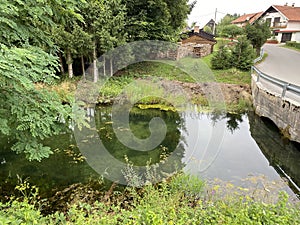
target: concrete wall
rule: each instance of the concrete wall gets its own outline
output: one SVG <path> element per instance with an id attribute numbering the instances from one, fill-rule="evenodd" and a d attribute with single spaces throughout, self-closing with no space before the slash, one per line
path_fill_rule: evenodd
<path id="1" fill-rule="evenodd" d="M 297 103 L 288 99 L 281 98 L 281 94 L 276 94 L 269 91 L 259 82 L 256 82 L 256 75 L 252 75 L 252 81 L 251 88 L 252 86 L 253 105 L 256 113 L 260 116 L 266 117 L 272 120 L 283 132 L 290 140 L 295 141 L 300 143 L 300 103 Z"/>

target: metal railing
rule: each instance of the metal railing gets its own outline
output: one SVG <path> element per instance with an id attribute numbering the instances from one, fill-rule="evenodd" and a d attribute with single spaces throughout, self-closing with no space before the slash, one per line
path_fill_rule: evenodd
<path id="1" fill-rule="evenodd" d="M 285 97 L 287 91 L 291 91 L 296 94 L 300 96 L 300 87 L 296 85 L 294 85 L 276 78 L 270 76 L 266 74 L 265 74 L 259 70 L 259 69 L 254 66 L 252 66 L 251 69 L 251 74 L 253 74 L 253 72 L 256 72 L 257 76 L 257 81 L 255 82 L 259 82 L 261 78 L 273 84 L 282 88 L 282 98 Z"/>
<path id="2" fill-rule="evenodd" d="M 287 27 L 287 23 L 285 22 L 274 22 L 271 27 L 272 28 L 286 28 Z"/>
<path id="3" fill-rule="evenodd" d="M 255 64 L 263 59 L 264 53 L 264 49 L 262 48 L 261 47 L 260 56 L 254 60 L 254 64 Z"/>

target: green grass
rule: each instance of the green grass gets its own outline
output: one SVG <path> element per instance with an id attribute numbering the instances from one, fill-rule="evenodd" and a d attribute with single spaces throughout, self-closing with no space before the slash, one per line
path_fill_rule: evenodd
<path id="1" fill-rule="evenodd" d="M 136 78 L 158 77 L 160 77 L 169 80 L 175 80 L 185 82 L 194 82 L 194 80 L 183 71 L 178 68 L 175 63 L 174 61 L 170 61 L 152 62 L 148 61 L 146 62 L 142 62 L 130 65 L 125 69 L 124 70 L 119 72 L 119 75 L 124 76 L 124 75 Z"/>
<path id="2" fill-rule="evenodd" d="M 298 48 L 286 45 L 283 45 L 282 47 L 294 50 L 300 52 L 300 49 Z"/>
<path id="3" fill-rule="evenodd" d="M 207 81 L 215 81 L 220 83 L 237 84 L 241 85 L 245 84 L 250 85 L 251 79 L 250 72 L 241 71 L 234 68 L 226 70 L 211 70 L 211 59 L 213 56 L 212 54 L 200 59 L 198 58 L 187 58 L 183 59 L 178 62 L 172 61 L 168 61 L 171 65 L 165 63 L 155 62 L 145 62 L 134 64 L 130 66 L 119 74 L 137 78 L 144 77 L 160 77 L 169 80 L 176 80 L 184 82 Z M 193 71 L 188 70 L 186 71 L 181 70 L 179 64 L 184 66 L 188 68 L 193 68 L 193 64 L 198 63 L 199 67 L 198 72 L 202 74 L 199 80 L 197 78 L 197 74 L 194 80 Z M 208 79 L 203 76 L 203 74 L 208 76 Z"/>
<path id="4" fill-rule="evenodd" d="M 225 224 L 229 225 L 234 224 L 280 224 L 291 225 L 298 224 L 300 220 L 299 205 L 291 205 L 288 201 L 288 196 L 284 193 L 280 193 L 278 202 L 270 203 L 265 203 L 262 201 L 255 201 L 250 194 L 244 195 L 240 195 L 233 193 L 224 197 L 220 197 L 218 193 L 219 187 L 217 186 L 205 192 L 204 183 L 195 177 L 179 174 L 174 177 L 168 182 L 164 182 L 154 185 L 149 185 L 138 189 L 129 187 L 122 191 L 112 191 L 109 195 L 102 198 L 100 197 L 91 204 L 78 200 L 73 202 L 64 213 L 58 211 L 46 216 L 42 215 L 37 200 L 28 196 L 23 201 L 13 200 L 4 204 L 0 202 L 0 220 L 2 224 L 106 224 L 150 224 L 157 225 L 172 224 L 176 225 L 187 224 Z"/>

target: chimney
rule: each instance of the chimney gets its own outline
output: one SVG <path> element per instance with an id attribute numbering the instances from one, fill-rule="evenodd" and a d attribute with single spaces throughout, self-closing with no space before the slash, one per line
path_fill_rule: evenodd
<path id="1" fill-rule="evenodd" d="M 194 26 L 194 33 L 199 33 L 200 29 L 200 27 L 198 26 Z"/>
<path id="2" fill-rule="evenodd" d="M 292 7 L 295 7 L 295 3 L 292 3 Z"/>

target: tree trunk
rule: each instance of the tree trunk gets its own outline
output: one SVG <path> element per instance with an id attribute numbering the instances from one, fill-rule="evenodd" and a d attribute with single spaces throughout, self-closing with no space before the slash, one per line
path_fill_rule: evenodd
<path id="1" fill-rule="evenodd" d="M 94 82 L 96 83 L 98 80 L 98 76 L 99 76 L 98 72 L 97 63 L 96 46 L 96 42 L 94 42 L 93 57 L 93 68 Z"/>
<path id="2" fill-rule="evenodd" d="M 114 73 L 113 72 L 113 60 L 114 59 L 110 58 L 110 76 L 112 77 Z"/>
<path id="3" fill-rule="evenodd" d="M 71 53 L 69 50 L 67 53 L 67 58 L 68 70 L 69 78 L 73 78 L 73 67 Z"/>
<path id="4" fill-rule="evenodd" d="M 82 75 L 85 81 L 86 77 L 85 70 L 84 62 L 84 58 L 82 55 L 81 57 L 82 71 Z"/>
<path id="5" fill-rule="evenodd" d="M 106 75 L 106 62 L 105 55 L 103 55 L 103 72 L 104 78 Z"/>
<path id="6" fill-rule="evenodd" d="M 62 55 L 63 54 L 59 53 L 60 67 L 60 71 L 62 75 L 65 73 L 64 67 L 63 64 L 63 60 Z"/>

